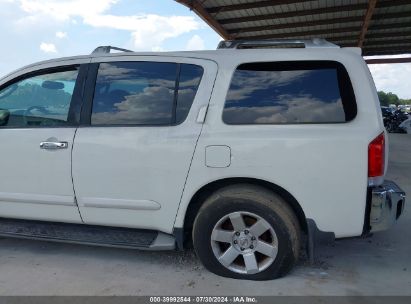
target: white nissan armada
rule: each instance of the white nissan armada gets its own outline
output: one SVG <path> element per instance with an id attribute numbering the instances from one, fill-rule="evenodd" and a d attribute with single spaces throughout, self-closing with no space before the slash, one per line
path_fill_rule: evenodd
<path id="1" fill-rule="evenodd" d="M 375 87 L 366 64 L 357 48 L 342 48 L 320 39 L 291 41 L 223 41 L 215 51 L 155 53 L 136 53 L 108 46 L 98 48 L 90 55 L 51 60 L 24 67 L 0 79 L 0 236 L 152 250 L 184 249 L 191 245 L 206 268 L 218 275 L 240 279 L 264 280 L 280 277 L 288 272 L 299 257 L 300 248 L 305 247 L 312 260 L 317 236 L 327 235 L 336 238 L 362 236 L 386 229 L 398 219 L 404 208 L 405 194 L 394 182 L 384 180 L 387 163 L 387 140 Z"/>

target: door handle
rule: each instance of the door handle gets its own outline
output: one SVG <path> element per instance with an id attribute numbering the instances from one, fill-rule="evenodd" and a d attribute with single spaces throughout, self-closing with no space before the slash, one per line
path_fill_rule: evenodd
<path id="1" fill-rule="evenodd" d="M 43 149 L 47 149 L 51 150 L 58 149 L 64 149 L 68 148 L 68 142 L 58 142 L 50 141 L 40 142 L 40 148 Z"/>

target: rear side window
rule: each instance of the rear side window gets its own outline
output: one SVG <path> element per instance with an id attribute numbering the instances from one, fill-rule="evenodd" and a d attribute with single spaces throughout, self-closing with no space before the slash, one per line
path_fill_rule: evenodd
<path id="1" fill-rule="evenodd" d="M 347 72 L 341 63 L 330 61 L 308 61 L 306 62 L 271 62 L 249 63 L 240 65 L 234 73 L 225 103 L 223 114 L 223 121 L 228 124 L 291 124 L 314 123 L 343 123 L 353 120 L 357 113 L 357 108 L 353 89 Z"/>
<path id="2" fill-rule="evenodd" d="M 91 120 L 91 125 L 172 125 L 182 123 L 187 116 L 195 96 L 203 71 L 201 67 L 195 65 L 159 62 L 116 62 L 112 63 L 101 63 L 99 67 L 93 101 Z"/>

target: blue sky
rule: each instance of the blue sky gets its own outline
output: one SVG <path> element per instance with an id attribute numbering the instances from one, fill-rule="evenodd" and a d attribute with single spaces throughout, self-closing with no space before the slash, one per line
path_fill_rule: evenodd
<path id="1" fill-rule="evenodd" d="M 46 59 L 90 53 L 97 45 L 113 45 L 140 51 L 154 51 L 214 49 L 221 38 L 190 10 L 172 0 L 0 0 L 0 39 L 1 43 L 0 56 L 0 77 L 15 69 L 27 64 Z M 411 98 L 411 64 L 394 64 L 390 65 L 375 65 L 370 67 L 378 89 L 394 92 L 402 98 Z"/>

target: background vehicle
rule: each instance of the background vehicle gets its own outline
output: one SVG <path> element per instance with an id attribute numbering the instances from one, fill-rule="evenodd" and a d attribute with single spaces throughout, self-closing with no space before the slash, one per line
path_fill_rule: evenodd
<path id="1" fill-rule="evenodd" d="M 182 249 L 192 242 L 197 255 L 209 270 L 226 277 L 261 280 L 279 277 L 287 273 L 298 258 L 304 234 L 308 236 L 308 253 L 313 257 L 316 234 L 323 233 L 337 238 L 358 236 L 386 229 L 398 219 L 404 207 L 405 194 L 395 183 L 384 180 L 387 159 L 386 138 L 377 95 L 368 68 L 357 49 L 341 48 L 322 40 L 304 41 L 284 41 L 287 46 L 304 44 L 305 48 L 255 49 L 285 43 L 277 41 L 226 41 L 215 51 L 159 53 L 130 53 L 108 54 L 112 47 L 100 47 L 91 55 L 52 60 L 25 67 L 0 80 L 0 139 L 2 143 L 0 162 L 0 235 L 150 250 Z"/>
<path id="2" fill-rule="evenodd" d="M 399 104 L 398 109 L 402 111 L 403 113 L 408 114 L 410 113 L 411 109 L 410 105 L 400 105 Z"/>
<path id="3" fill-rule="evenodd" d="M 402 122 L 403 122 L 408 119 L 408 114 L 407 114 L 400 109 L 396 110 L 392 110 L 389 108 L 385 108 L 381 107 L 382 112 L 384 125 L 389 133 L 406 133 L 406 130 L 401 126 Z"/>
<path id="4" fill-rule="evenodd" d="M 392 113 L 396 110 L 390 107 L 382 106 L 381 105 L 381 109 L 383 117 L 384 117 L 390 114 L 394 114 Z"/>
<path id="5" fill-rule="evenodd" d="M 400 128 L 406 132 L 406 133 L 411 134 L 411 118 L 409 118 L 405 120 L 400 124 L 399 128 Z"/>

